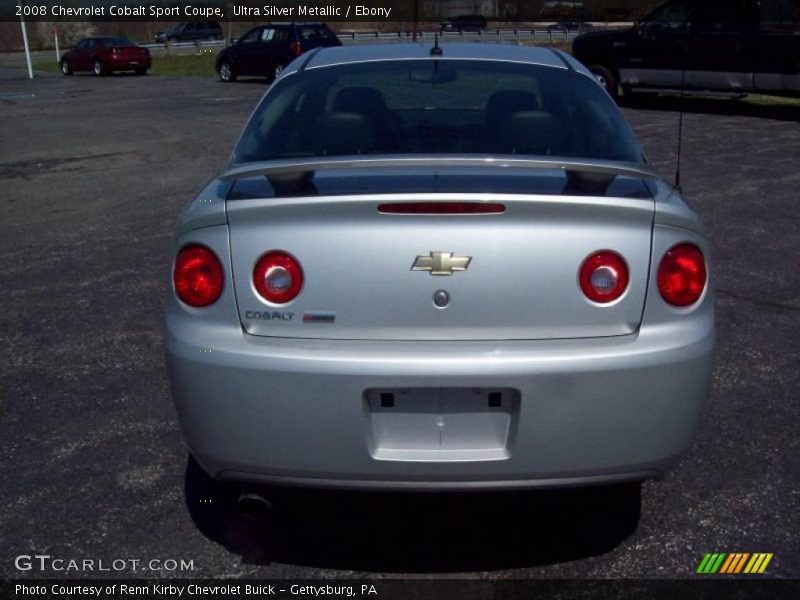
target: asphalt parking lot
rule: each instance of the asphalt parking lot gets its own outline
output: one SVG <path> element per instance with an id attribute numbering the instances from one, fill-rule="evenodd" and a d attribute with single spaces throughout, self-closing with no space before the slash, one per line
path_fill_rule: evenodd
<path id="1" fill-rule="evenodd" d="M 800 577 L 800 476 L 798 441 L 800 370 L 800 109 L 773 109 L 715 100 L 686 103 L 683 181 L 685 191 L 711 231 L 716 269 L 718 346 L 709 411 L 690 454 L 661 482 L 644 484 L 639 498 L 618 504 L 597 492 L 583 497 L 533 494 L 463 495 L 286 494 L 286 511 L 270 531 L 258 533 L 197 503 L 202 495 L 186 472 L 187 455 L 170 398 L 164 366 L 162 320 L 172 227 L 183 204 L 224 164 L 246 117 L 266 88 L 261 82 L 223 85 L 210 78 L 43 76 L 28 82 L 19 70 L 0 70 L 0 409 L 0 574 L 5 577 L 59 575 L 51 571 L 17 571 L 13 558 L 21 554 L 47 554 L 60 558 L 192 560 L 195 570 L 136 573 L 160 576 L 303 577 L 455 573 L 471 577 L 691 577 L 705 552 L 774 552 L 769 575 L 786 578 Z M 664 100 L 625 110 L 652 162 L 666 174 L 673 173 L 677 123 L 674 101 Z"/>

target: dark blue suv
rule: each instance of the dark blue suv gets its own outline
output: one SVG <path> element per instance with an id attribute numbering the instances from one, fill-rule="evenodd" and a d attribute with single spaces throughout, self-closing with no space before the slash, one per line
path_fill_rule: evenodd
<path id="1" fill-rule="evenodd" d="M 277 77 L 286 65 L 298 56 L 311 49 L 323 46 L 340 46 L 341 42 L 333 32 L 324 24 L 270 24 L 253 28 L 235 42 L 221 51 L 216 59 L 216 69 L 222 82 L 233 82 L 240 76 L 265 76 L 271 81 Z"/>

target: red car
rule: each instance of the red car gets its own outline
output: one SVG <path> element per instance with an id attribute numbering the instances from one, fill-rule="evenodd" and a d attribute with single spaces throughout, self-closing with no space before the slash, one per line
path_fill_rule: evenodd
<path id="1" fill-rule="evenodd" d="M 81 40 L 75 47 L 64 54 L 60 62 L 61 70 L 64 75 L 71 75 L 77 71 L 91 71 L 98 76 L 106 75 L 114 71 L 133 71 L 138 75 L 144 75 L 151 66 L 151 57 L 148 49 L 139 46 L 124 37 L 92 37 Z"/>

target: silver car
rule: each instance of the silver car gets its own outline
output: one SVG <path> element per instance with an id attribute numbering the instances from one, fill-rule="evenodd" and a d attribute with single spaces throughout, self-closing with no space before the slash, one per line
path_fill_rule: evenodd
<path id="1" fill-rule="evenodd" d="M 205 472 L 218 481 L 400 490 L 561 487 L 659 478 L 690 445 L 708 392 L 714 342 L 713 297 L 708 242 L 701 224 L 676 190 L 646 164 L 640 146 L 612 100 L 582 65 L 559 50 L 488 44 L 398 45 L 323 48 L 301 56 L 287 67 L 256 108 L 234 150 L 229 168 L 198 194 L 178 221 L 166 318 L 168 367 L 174 399 L 191 453 Z"/>

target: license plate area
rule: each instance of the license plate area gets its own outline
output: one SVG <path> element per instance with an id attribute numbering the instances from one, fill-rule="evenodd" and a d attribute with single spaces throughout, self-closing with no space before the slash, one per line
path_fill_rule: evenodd
<path id="1" fill-rule="evenodd" d="M 364 396 L 368 443 L 372 457 L 378 460 L 407 461 L 432 461 L 436 462 L 504 460 L 510 457 L 510 450 L 519 411 L 519 391 L 508 388 L 405 388 L 401 389 L 371 389 L 365 391 Z"/>

